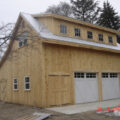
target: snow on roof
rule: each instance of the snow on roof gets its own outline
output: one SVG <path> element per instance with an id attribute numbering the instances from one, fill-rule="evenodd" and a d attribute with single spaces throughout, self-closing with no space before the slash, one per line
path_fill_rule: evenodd
<path id="1" fill-rule="evenodd" d="M 78 39 L 67 37 L 59 36 L 55 35 L 48 30 L 43 24 L 31 15 L 30 14 L 22 13 L 21 14 L 21 15 L 34 29 L 40 36 L 40 37 L 45 38 L 51 40 L 56 40 L 68 42 L 77 43 L 79 44 L 93 46 L 98 47 L 111 49 L 116 50 L 120 50 L 120 44 L 117 43 L 117 46 L 110 45 L 99 43 L 94 42 L 90 41 L 86 41 L 84 40 Z"/>

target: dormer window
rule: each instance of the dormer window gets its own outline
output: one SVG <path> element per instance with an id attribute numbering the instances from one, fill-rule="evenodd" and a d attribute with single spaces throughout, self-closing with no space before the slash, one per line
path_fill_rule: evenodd
<path id="1" fill-rule="evenodd" d="M 104 34 L 98 34 L 98 37 L 99 41 L 103 41 L 104 40 L 103 35 Z"/>
<path id="2" fill-rule="evenodd" d="M 113 43 L 113 39 L 112 36 L 108 36 L 109 43 Z"/>
<path id="3" fill-rule="evenodd" d="M 25 32 L 21 34 L 18 38 L 19 43 L 19 47 L 23 47 L 23 46 L 27 45 L 28 33 L 29 32 Z"/>
<path id="4" fill-rule="evenodd" d="M 88 31 L 87 34 L 89 39 L 93 39 L 93 33 L 90 31 Z"/>
<path id="5" fill-rule="evenodd" d="M 60 33 L 65 34 L 67 34 L 67 26 L 66 25 L 62 25 L 61 23 L 60 28 Z"/>
<path id="6" fill-rule="evenodd" d="M 75 28 L 74 31 L 75 32 L 75 36 L 81 37 L 80 36 L 80 29 L 79 28 Z"/>

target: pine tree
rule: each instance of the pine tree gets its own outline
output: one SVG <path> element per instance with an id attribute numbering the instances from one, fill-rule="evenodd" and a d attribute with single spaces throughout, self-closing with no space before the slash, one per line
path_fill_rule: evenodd
<path id="1" fill-rule="evenodd" d="M 97 20 L 100 10 L 100 8 L 98 6 L 98 1 L 95 2 L 94 0 L 71 0 L 73 11 L 73 13 L 75 17 L 76 18 L 80 20 L 92 23 L 95 23 Z"/>
<path id="2" fill-rule="evenodd" d="M 99 25 L 113 29 L 118 30 L 120 27 L 120 16 L 119 18 L 118 13 L 116 13 L 114 9 L 110 4 L 108 1 L 106 2 L 104 2 L 102 11 L 101 12 L 100 16 L 97 23 Z"/>

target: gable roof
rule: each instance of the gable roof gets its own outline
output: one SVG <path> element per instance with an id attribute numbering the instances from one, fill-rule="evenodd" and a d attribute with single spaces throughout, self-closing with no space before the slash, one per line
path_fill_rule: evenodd
<path id="1" fill-rule="evenodd" d="M 15 35 L 17 31 L 17 29 L 19 26 L 19 24 L 22 19 L 28 23 L 38 35 L 42 38 L 43 38 L 45 39 L 41 42 L 45 42 L 54 44 L 58 44 L 69 45 L 74 44 L 73 46 L 83 47 L 85 48 L 89 48 L 108 51 L 111 52 L 120 53 L 120 44 L 117 44 L 117 46 L 110 45 L 99 43 L 94 42 L 90 41 L 87 41 L 79 39 L 72 38 L 68 37 L 64 37 L 55 35 L 48 30 L 40 21 L 38 21 L 34 15 L 24 13 L 20 13 L 20 14 L 17 21 L 13 31 L 12 38 L 9 44 L 8 48 L 5 53 L 0 62 L 0 67 L 1 67 L 7 58 L 12 48 L 14 41 Z M 113 30 L 112 32 L 114 33 L 118 33 Z M 108 31 L 108 30 L 106 27 L 105 29 Z M 90 23 L 86 23 L 86 25 L 88 24 Z M 51 16 L 50 14 L 49 16 Z M 102 26 L 101 28 L 103 28 Z M 65 43 L 67 44 L 64 44 Z"/>
<path id="2" fill-rule="evenodd" d="M 117 46 L 104 44 L 103 43 L 99 43 L 85 40 L 79 39 L 68 37 L 66 37 L 55 35 L 48 30 L 42 23 L 31 15 L 30 14 L 22 13 L 21 15 L 31 26 L 39 35 L 41 37 L 45 39 L 54 40 L 66 42 L 71 43 L 73 43 L 85 45 L 97 47 L 110 49 L 114 50 L 118 50 L 116 51 L 120 50 L 120 46 L 118 43 Z"/>

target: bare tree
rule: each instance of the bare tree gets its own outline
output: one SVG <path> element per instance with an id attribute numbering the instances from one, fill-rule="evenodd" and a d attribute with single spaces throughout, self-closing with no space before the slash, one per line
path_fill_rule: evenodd
<path id="1" fill-rule="evenodd" d="M 49 6 L 45 13 L 52 13 L 61 15 L 65 16 L 70 17 L 72 13 L 72 9 L 70 5 L 68 3 L 64 2 L 61 2 L 57 5 L 55 5 Z"/>
<path id="2" fill-rule="evenodd" d="M 0 60 L 6 50 L 8 46 L 9 42 L 11 38 L 13 28 L 14 24 L 12 23 L 2 24 L 1 22 L 0 27 Z"/>

